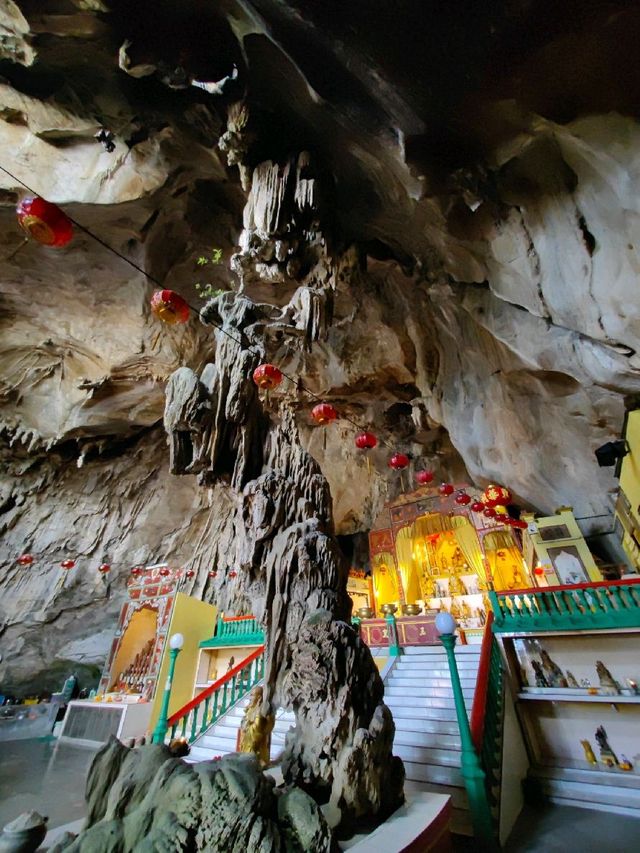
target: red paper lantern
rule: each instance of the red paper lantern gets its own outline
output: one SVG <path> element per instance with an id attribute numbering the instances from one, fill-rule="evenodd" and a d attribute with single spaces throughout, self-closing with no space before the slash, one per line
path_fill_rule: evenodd
<path id="1" fill-rule="evenodd" d="M 283 375 L 279 369 L 274 364 L 265 363 L 258 366 L 253 373 L 253 381 L 259 388 L 267 391 L 276 388 L 282 381 Z"/>
<path id="2" fill-rule="evenodd" d="M 133 578 L 137 578 L 141 576 L 143 572 L 143 571 L 142 567 L 133 567 L 130 572 L 130 573 Z"/>
<path id="3" fill-rule="evenodd" d="M 166 577 L 170 575 L 170 570 L 168 567 L 164 567 L 159 569 L 159 575 L 163 577 Z"/>
<path id="4" fill-rule="evenodd" d="M 528 524 L 526 521 L 519 519 L 514 519 L 511 526 L 515 527 L 513 528 L 524 530 L 528 528 Z"/>
<path id="5" fill-rule="evenodd" d="M 466 506 L 471 502 L 471 498 L 468 494 L 464 492 L 460 492 L 455 499 L 455 503 L 462 506 Z"/>
<path id="6" fill-rule="evenodd" d="M 475 500 L 471 505 L 471 510 L 474 512 L 478 513 L 483 512 L 485 508 L 484 504 L 480 501 Z"/>
<path id="7" fill-rule="evenodd" d="M 67 559 L 63 561 L 60 564 L 63 569 L 68 570 L 72 569 L 75 565 L 75 561 L 71 559 Z"/>
<path id="8" fill-rule="evenodd" d="M 421 485 L 425 485 L 431 483 L 434 478 L 434 473 L 429 470 L 421 470 L 416 472 L 415 477 L 416 481 Z"/>
<path id="9" fill-rule="evenodd" d="M 509 490 L 504 487 L 494 484 L 490 484 L 483 493 L 481 498 L 484 504 L 489 507 L 506 506 L 512 501 L 512 496 Z"/>
<path id="10" fill-rule="evenodd" d="M 183 324 L 188 321 L 190 313 L 190 308 L 184 299 L 172 290 L 162 290 L 154 292 L 150 301 L 151 312 L 162 321 L 170 325 L 179 324 Z"/>
<path id="11" fill-rule="evenodd" d="M 185 577 L 189 579 L 193 578 L 195 575 L 195 571 L 190 569 L 185 572 Z"/>
<path id="12" fill-rule="evenodd" d="M 392 469 L 397 470 L 402 470 L 409 465 L 409 458 L 405 454 L 399 453 L 395 453 L 390 459 L 388 464 Z"/>
<path id="13" fill-rule="evenodd" d="M 540 576 L 544 575 L 544 570 L 543 568 L 539 566 L 534 569 L 534 573 L 535 575 Z"/>
<path id="14" fill-rule="evenodd" d="M 232 570 L 232 571 L 229 572 L 228 577 L 232 579 L 236 577 L 237 576 L 237 572 Z"/>
<path id="15" fill-rule="evenodd" d="M 102 574 L 106 574 L 110 571 L 111 567 L 110 565 L 105 563 L 99 566 L 98 571 Z"/>
<path id="16" fill-rule="evenodd" d="M 29 553 L 26 553 L 21 555 L 17 558 L 17 562 L 21 565 L 29 566 L 33 563 L 35 558 Z"/>
<path id="17" fill-rule="evenodd" d="M 495 509 L 492 507 L 486 507 L 483 511 L 483 515 L 487 518 L 495 518 L 497 514 Z"/>
<path id="18" fill-rule="evenodd" d="M 439 487 L 438 491 L 439 491 L 440 495 L 445 496 L 450 496 L 454 491 L 454 486 L 449 483 L 442 483 Z"/>
<path id="19" fill-rule="evenodd" d="M 365 431 L 356 436 L 355 441 L 356 446 L 358 449 L 365 450 L 373 449 L 378 443 L 376 436 L 372 432 Z"/>
<path id="20" fill-rule="evenodd" d="M 208 576 L 211 578 L 216 578 L 217 576 L 217 571 L 215 570 L 211 570 L 208 572 Z"/>
<path id="21" fill-rule="evenodd" d="M 62 247 L 69 243 L 73 236 L 73 224 L 63 211 L 56 205 L 40 197 L 26 197 L 18 203 L 16 210 L 17 218 L 20 225 L 28 235 L 43 245 L 57 248 Z"/>
<path id="22" fill-rule="evenodd" d="M 311 414 L 314 420 L 320 425 L 324 425 L 329 423 L 337 418 L 338 414 L 335 408 L 331 405 L 327 403 L 320 403 L 313 408 Z"/>

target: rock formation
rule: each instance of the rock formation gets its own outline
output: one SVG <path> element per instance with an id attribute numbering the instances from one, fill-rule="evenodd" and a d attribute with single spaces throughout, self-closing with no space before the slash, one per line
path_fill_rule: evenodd
<path id="1" fill-rule="evenodd" d="M 303 0 L 227 0 L 218 4 L 109 0 L 7 0 L 0 11 L 0 162 L 15 178 L 0 170 L 0 648 L 2 689 L 25 692 L 53 673 L 56 688 L 72 661 L 99 666 L 105 655 L 131 564 L 168 560 L 197 570 L 189 589 L 210 596 L 208 569 L 218 565 L 225 607 L 242 607 L 247 592 L 222 580 L 236 545 L 237 499 L 233 492 L 256 479 L 265 461 L 241 450 L 250 429 L 261 435 L 266 425 L 229 418 L 230 434 L 212 433 L 213 411 L 198 406 L 216 387 L 209 328 L 194 320 L 180 329 L 159 328 L 147 307 L 154 284 L 79 228 L 71 245 L 57 251 L 22 242 L 13 211 L 24 181 L 158 281 L 193 301 L 198 280 L 261 304 L 265 352 L 315 392 L 421 465 L 426 462 L 444 478 L 505 481 L 523 504 L 544 512 L 572 504 L 588 532 L 608 531 L 616 482 L 611 469 L 598 469 L 593 449 L 620 434 L 625 408 L 640 392 L 636 222 L 640 91 L 635 58 L 640 19 L 637 4 L 623 0 L 602 3 L 499 0 L 474 7 L 456 0 L 435 11 L 419 3 L 312 4 Z M 386 467 L 387 446 L 375 450 L 370 473 L 352 445 L 352 427 L 342 420 L 327 430 L 326 448 L 307 417 L 309 402 L 292 387 L 273 399 L 293 406 L 300 438 L 330 483 L 337 534 L 364 534 L 397 483 Z M 183 392 L 188 438 L 203 454 L 184 463 L 182 437 L 175 433 L 172 464 L 189 467 L 206 486 L 207 460 L 241 452 L 235 480 L 201 488 L 195 478 L 171 478 L 161 427 L 166 382 L 179 366 L 193 370 L 200 384 Z M 213 247 L 222 249 L 223 264 L 202 270 L 196 262 Z M 18 568 L 14 559 L 27 550 L 37 557 L 31 569 Z M 59 562 L 70 555 L 78 564 L 62 583 Z M 108 585 L 96 575 L 101 562 L 113 565 Z M 99 141 L 103 130 L 113 135 L 113 151 Z"/>
<path id="2" fill-rule="evenodd" d="M 236 754 L 212 761 L 191 765 L 172 757 L 168 747 L 153 745 L 129 750 L 113 738 L 95 757 L 88 776 L 86 797 L 88 806 L 87 827 L 75 838 L 70 834 L 51 849 L 51 853 L 141 853 L 145 851 L 210 851 L 214 853 L 245 853 L 249 850 L 258 853 L 335 853 L 335 844 L 320 810 L 314 801 L 300 789 L 275 790 L 273 780 L 261 773 L 255 756 Z"/>
<path id="3" fill-rule="evenodd" d="M 259 336 L 266 313 L 276 320 L 269 306 L 258 306 L 242 295 L 224 295 L 202 309 L 203 321 L 215 322 L 215 364 L 205 366 L 201 379 L 183 367 L 170 378 L 164 417 L 173 452 L 173 472 L 180 475 L 193 472 L 195 459 L 205 484 L 225 476 L 241 494 L 234 521 L 234 550 L 228 561 L 241 575 L 234 593 L 236 603 L 241 595 L 264 626 L 266 666 L 262 713 L 272 713 L 280 706 L 295 710 L 296 726 L 287 736 L 281 764 L 285 781 L 301 786 L 321 802 L 330 800 L 335 822 L 343 827 L 358 818 L 388 815 L 401 803 L 404 772 L 401 760 L 392 756 L 394 725 L 388 708 L 383 704 L 383 684 L 369 650 L 349 624 L 352 606 L 346 590 L 348 568 L 334 537 L 330 491 L 318 465 L 301 446 L 292 408 L 280 406 L 279 421 L 267 429 L 252 374 L 264 352 Z M 230 595 L 228 577 L 221 578 L 215 599 L 222 602 Z M 262 465 L 262 440 L 268 448 Z"/>

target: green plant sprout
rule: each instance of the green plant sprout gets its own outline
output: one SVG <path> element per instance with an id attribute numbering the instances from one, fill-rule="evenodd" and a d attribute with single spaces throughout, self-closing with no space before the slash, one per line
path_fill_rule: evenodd
<path id="1" fill-rule="evenodd" d="M 207 300 L 215 297 L 225 292 L 224 289 L 215 287 L 209 283 L 204 284 L 196 283 L 195 288 L 198 294 L 202 299 Z M 209 256 L 199 256 L 196 262 L 198 267 L 202 267 L 210 265 L 219 265 L 222 261 L 223 250 L 219 248 L 213 248 Z"/>

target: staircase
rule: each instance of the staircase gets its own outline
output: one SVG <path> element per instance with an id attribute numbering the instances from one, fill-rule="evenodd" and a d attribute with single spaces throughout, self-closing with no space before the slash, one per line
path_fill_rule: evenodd
<path id="1" fill-rule="evenodd" d="M 393 713 L 396 729 L 393 752 L 404 760 L 406 775 L 406 790 L 449 794 L 452 799 L 454 832 L 471 835 L 471 828 L 466 793 L 460 770 L 461 746 L 446 656 L 442 646 L 407 647 L 385 681 L 385 701 Z M 193 743 L 187 760 L 193 762 L 204 761 L 236 750 L 237 734 L 249 696 L 245 696 Z M 480 655 L 480 646 L 456 646 L 456 653 L 463 691 L 469 713 L 472 705 Z M 275 758 L 283 748 L 286 734 L 295 724 L 294 713 L 280 710 L 276 716 L 271 745 L 271 758 Z"/>
<path id="2" fill-rule="evenodd" d="M 227 753 L 235 752 L 237 748 L 237 738 L 244 711 L 249 701 L 249 696 L 244 696 L 229 712 L 192 743 L 190 754 L 185 760 L 192 763 L 209 760 Z M 295 716 L 293 712 L 280 709 L 276 715 L 276 719 L 271 739 L 271 759 L 276 758 L 283 749 L 286 735 L 290 728 L 295 726 Z"/>
<path id="3" fill-rule="evenodd" d="M 466 792 L 460 769 L 461 757 L 461 745 L 448 666 L 445 651 L 441 646 L 420 647 L 406 647 L 385 682 L 385 702 L 392 711 L 396 728 L 394 743 L 394 753 L 403 759 L 406 773 L 405 791 L 425 791 L 450 795 L 452 799 L 452 830 L 458 834 L 472 835 Z M 477 645 L 457 645 L 455 650 L 467 710 L 470 715 L 477 677 L 481 647 Z"/>

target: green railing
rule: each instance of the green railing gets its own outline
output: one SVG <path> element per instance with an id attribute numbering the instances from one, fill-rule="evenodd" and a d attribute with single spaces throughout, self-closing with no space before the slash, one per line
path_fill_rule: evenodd
<path id="1" fill-rule="evenodd" d="M 260 645 L 264 643 L 264 633 L 258 621 L 252 616 L 240 616 L 227 618 L 219 617 L 217 621 L 214 636 L 200 643 L 201 648 L 229 647 L 251 645 Z"/>
<path id="2" fill-rule="evenodd" d="M 493 632 L 499 633 L 537 631 L 633 628 L 640 627 L 640 577 L 636 579 L 516 590 L 511 592 L 488 591 L 494 614 Z"/>
<path id="3" fill-rule="evenodd" d="M 260 646 L 224 676 L 213 683 L 170 717 L 168 721 L 171 739 L 181 737 L 191 743 L 203 733 L 264 678 L 264 646 Z"/>
<path id="4" fill-rule="evenodd" d="M 499 819 L 501 778 L 502 770 L 502 750 L 504 711 L 504 691 L 502 659 L 497 641 L 493 638 L 490 655 L 490 669 L 486 699 L 484 726 L 481 738 L 480 752 L 482 765 L 486 775 L 486 783 L 490 804 L 495 810 L 496 824 Z"/>

